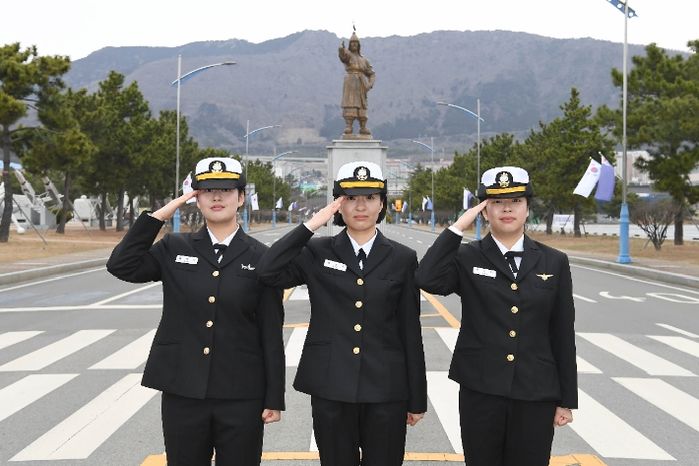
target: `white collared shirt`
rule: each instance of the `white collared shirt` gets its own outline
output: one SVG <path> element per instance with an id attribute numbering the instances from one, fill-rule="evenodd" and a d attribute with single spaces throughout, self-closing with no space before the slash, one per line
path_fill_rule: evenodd
<path id="1" fill-rule="evenodd" d="M 210 237 L 212 244 L 222 244 L 228 246 L 229 246 L 232 240 L 236 234 L 240 227 L 238 226 L 234 232 L 221 241 L 218 240 L 207 226 L 207 231 Z M 214 250 L 215 254 L 219 253 L 218 252 L 218 249 Z M 222 256 L 218 259 L 219 263 L 222 259 Z"/>
<path id="2" fill-rule="evenodd" d="M 354 250 L 355 256 L 358 255 L 360 249 L 363 249 L 368 259 L 369 255 L 374 242 L 377 236 L 378 230 L 375 230 L 375 233 L 372 238 L 362 245 L 359 245 L 349 233 L 347 233 L 351 243 Z"/>
<path id="3" fill-rule="evenodd" d="M 491 236 L 494 241 L 503 255 L 504 256 L 506 252 L 510 251 L 517 252 L 524 252 L 523 242 L 524 244 L 524 235 L 521 236 L 515 243 L 511 249 L 509 249 L 505 246 L 491 234 Z M 522 261 L 522 257 L 514 257 L 518 269 L 519 269 Z M 516 278 L 517 273 L 513 273 Z"/>

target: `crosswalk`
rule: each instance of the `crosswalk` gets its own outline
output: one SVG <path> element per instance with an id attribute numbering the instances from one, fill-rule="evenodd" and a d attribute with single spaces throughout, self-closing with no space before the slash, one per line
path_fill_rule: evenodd
<path id="1" fill-rule="evenodd" d="M 92 464 L 89 459 L 121 429 L 127 429 L 129 421 L 157 398 L 158 392 L 140 386 L 141 371 L 155 333 L 155 329 L 125 330 L 105 328 L 77 329 L 63 332 L 47 329 L 8 331 L 0 333 L 0 428 L 7 423 L 21 424 L 23 411 L 47 398 L 81 390 L 85 391 L 78 406 L 58 419 L 47 420 L 36 435 L 22 439 L 23 445 L 0 454 L 0 462 L 10 462 L 73 460 L 70 464 Z M 577 334 L 580 409 L 575 412 L 575 422 L 563 429 L 574 444 L 586 445 L 587 452 L 608 459 L 660 461 L 682 464 L 682 454 L 663 432 L 656 428 L 654 420 L 681 425 L 699 445 L 699 336 L 694 328 L 681 328 L 661 322 L 648 335 L 581 332 Z M 439 452 L 462 455 L 458 410 L 458 385 L 448 379 L 448 363 L 456 345 L 458 329 L 445 326 L 423 328 L 427 368 L 429 412 L 424 422 L 443 437 Z M 308 330 L 306 324 L 294 324 L 284 329 L 289 398 L 299 400 L 294 416 L 310 417 L 310 404 L 290 387 Z M 297 423 L 287 421 L 273 427 L 265 438 L 265 451 L 317 452 L 310 425 L 303 435 L 289 435 L 298 445 L 279 440 L 297 429 Z M 308 301 L 308 292 L 301 287 L 288 295 L 289 301 Z M 82 383 L 91 374 L 111 374 L 103 384 Z M 620 410 L 616 400 L 604 397 L 606 392 L 616 393 L 622 390 L 625 408 Z M 407 451 L 435 451 L 430 445 L 408 444 Z M 627 414 L 631 411 L 650 413 L 648 423 Z M 159 419 L 152 418 L 149 427 L 159 431 Z M 163 445 L 153 445 L 151 453 L 157 453 Z M 112 299 L 102 302 L 108 307 Z M 98 344 L 101 351 L 93 351 Z"/>

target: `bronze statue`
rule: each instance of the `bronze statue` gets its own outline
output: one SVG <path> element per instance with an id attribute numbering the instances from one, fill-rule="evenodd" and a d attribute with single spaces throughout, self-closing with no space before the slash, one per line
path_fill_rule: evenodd
<path id="1" fill-rule="evenodd" d="M 349 41 L 349 46 L 347 50 L 343 40 L 339 52 L 340 61 L 345 65 L 346 73 L 343 85 L 343 93 L 341 105 L 343 110 L 343 115 L 346 125 L 344 131 L 343 138 L 352 139 L 353 123 L 355 119 L 359 121 L 359 138 L 370 138 L 371 132 L 366 128 L 367 116 L 367 93 L 373 86 L 375 79 L 375 74 L 368 60 L 361 55 L 359 39 L 354 31 Z"/>

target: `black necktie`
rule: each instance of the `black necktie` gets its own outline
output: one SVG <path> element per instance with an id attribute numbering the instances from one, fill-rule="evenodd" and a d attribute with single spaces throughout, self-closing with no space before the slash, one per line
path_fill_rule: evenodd
<path id="1" fill-rule="evenodd" d="M 522 257 L 524 252 L 520 251 L 509 251 L 504 254 L 506 260 L 510 266 L 512 272 L 516 274 L 518 272 L 518 268 L 516 264 L 515 257 Z"/>
<path id="2" fill-rule="evenodd" d="M 216 258 L 219 263 L 222 259 L 223 254 L 227 247 L 225 244 L 220 244 L 216 243 L 218 244 L 213 244 L 213 247 L 215 251 Z"/>
<path id="3" fill-rule="evenodd" d="M 360 247 L 357 257 L 360 269 L 364 270 L 363 269 L 365 265 L 366 267 L 366 261 L 367 257 L 363 249 L 361 248 Z"/>

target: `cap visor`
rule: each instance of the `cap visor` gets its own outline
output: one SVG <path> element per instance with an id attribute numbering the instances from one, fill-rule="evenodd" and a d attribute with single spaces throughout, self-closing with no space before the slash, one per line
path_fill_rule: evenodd
<path id="1" fill-rule="evenodd" d="M 351 188 L 347 189 L 343 189 L 344 195 L 349 196 L 356 196 L 374 194 L 378 194 L 382 192 L 382 190 L 378 188 Z"/>
<path id="2" fill-rule="evenodd" d="M 241 187 L 241 183 L 237 180 L 227 179 L 210 179 L 208 180 L 203 180 L 196 183 L 196 186 L 193 186 L 194 189 L 236 189 Z"/>

